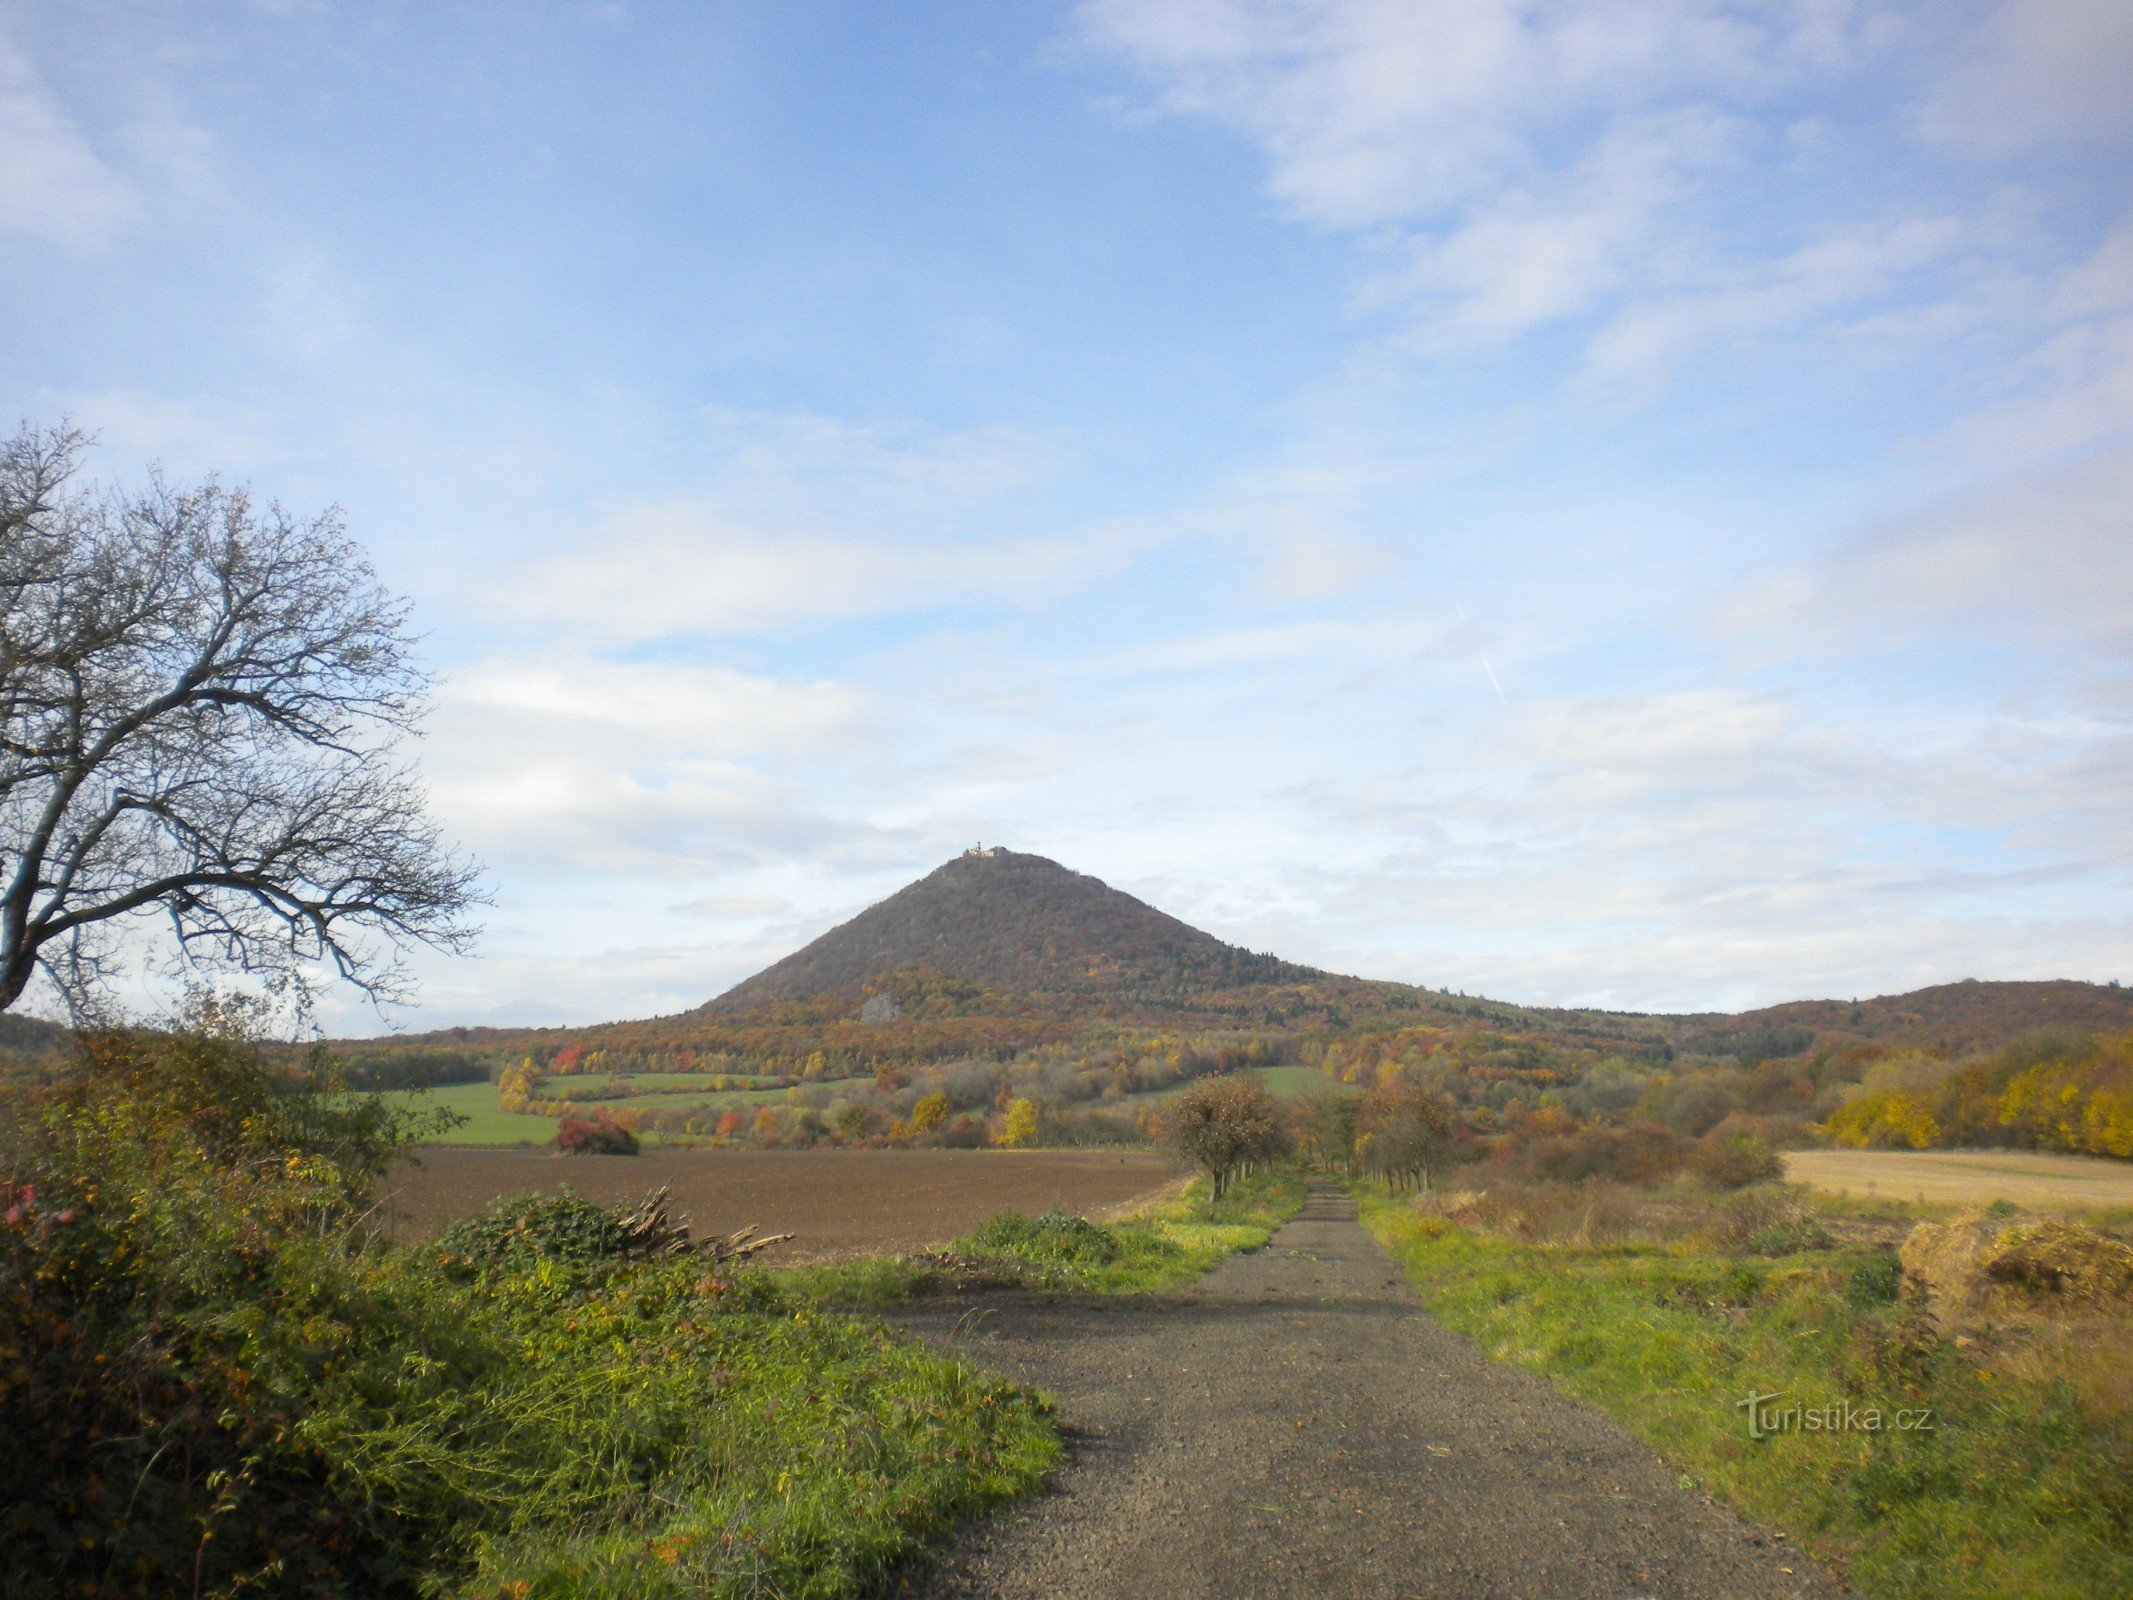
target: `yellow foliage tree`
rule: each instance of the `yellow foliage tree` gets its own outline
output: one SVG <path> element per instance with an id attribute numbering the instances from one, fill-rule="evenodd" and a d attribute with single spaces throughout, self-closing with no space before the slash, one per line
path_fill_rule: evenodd
<path id="1" fill-rule="evenodd" d="M 999 1146 L 1012 1148 L 1028 1145 L 1034 1141 L 1038 1132 L 1038 1114 L 1034 1103 L 1026 1098 L 1016 1098 L 1010 1102 L 1002 1128 L 995 1141 Z"/>
<path id="2" fill-rule="evenodd" d="M 498 1082 L 500 1109 L 507 1113 L 523 1113 L 529 1111 L 538 1085 L 538 1075 L 531 1060 L 528 1056 L 516 1067 L 507 1068 L 500 1076 Z"/>
<path id="3" fill-rule="evenodd" d="M 2084 1112 L 2083 1131 L 2087 1148 L 2093 1153 L 2125 1159 L 2133 1159 L 2133 1088 L 2118 1089 L 2102 1088 L 2093 1093 Z"/>
<path id="4" fill-rule="evenodd" d="M 910 1134 L 921 1134 L 937 1130 L 948 1121 L 952 1109 L 946 1094 L 934 1092 L 920 1098 L 913 1107 L 907 1125 Z"/>
<path id="5" fill-rule="evenodd" d="M 1823 1125 L 1831 1137 L 1841 1143 L 1864 1147 L 1925 1149 L 1936 1143 L 1941 1130 L 1930 1100 L 1922 1093 L 1898 1089 L 1860 1095 L 1835 1110 Z"/>

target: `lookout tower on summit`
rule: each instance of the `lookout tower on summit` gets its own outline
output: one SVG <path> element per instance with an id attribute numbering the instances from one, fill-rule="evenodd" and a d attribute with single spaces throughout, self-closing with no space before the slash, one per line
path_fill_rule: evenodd
<path id="1" fill-rule="evenodd" d="M 963 853 L 965 858 L 993 859 L 997 853 L 996 847 L 985 847 L 980 843 L 972 846 Z"/>

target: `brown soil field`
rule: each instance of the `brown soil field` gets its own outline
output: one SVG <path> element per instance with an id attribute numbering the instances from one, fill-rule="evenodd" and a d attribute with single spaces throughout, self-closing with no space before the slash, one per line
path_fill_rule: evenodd
<path id="1" fill-rule="evenodd" d="M 1971 1206 L 2002 1200 L 2036 1210 L 2133 1208 L 2133 1163 L 2034 1152 L 1995 1150 L 1943 1150 L 1909 1151 L 1823 1150 L 1786 1153 L 1784 1159 L 1787 1179 L 1829 1193 L 1906 1202 Z"/>
<path id="2" fill-rule="evenodd" d="M 635 1157 L 567 1157 L 543 1150 L 431 1146 L 414 1163 L 396 1170 L 388 1184 L 393 1233 L 404 1241 L 429 1236 L 502 1196 L 569 1187 L 603 1205 L 635 1200 L 666 1184 L 672 1209 L 700 1233 L 727 1233 L 752 1224 L 766 1234 L 794 1234 L 760 1259 L 790 1265 L 911 1251 L 955 1238 L 1004 1209 L 1040 1213 L 1056 1207 L 1095 1217 L 1114 1213 L 1152 1196 L 1173 1180 L 1174 1170 L 1155 1151 L 1087 1150 L 1031 1151 L 649 1150 Z"/>

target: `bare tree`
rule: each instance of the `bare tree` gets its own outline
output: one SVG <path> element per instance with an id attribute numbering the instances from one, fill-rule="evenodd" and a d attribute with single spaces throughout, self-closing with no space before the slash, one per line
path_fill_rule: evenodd
<path id="1" fill-rule="evenodd" d="M 1179 1156 L 1204 1170 L 1210 1178 L 1210 1203 L 1221 1200 L 1234 1176 L 1254 1164 L 1273 1160 L 1287 1149 L 1287 1138 L 1276 1105 L 1258 1077 L 1249 1073 L 1200 1078 L 1173 1095 L 1163 1110 L 1163 1138 Z"/>
<path id="2" fill-rule="evenodd" d="M 415 728 L 427 682 L 409 658 L 405 605 L 382 590 L 333 511 L 305 521 L 213 482 L 181 493 L 153 478 L 147 491 L 121 496 L 75 486 L 83 440 L 73 431 L 24 429 L 0 448 L 0 1011 L 15 1004 L 40 968 L 76 1008 L 98 993 L 118 956 L 118 931 L 138 918 L 161 915 L 185 960 L 302 985 L 322 969 L 383 1000 L 404 994 L 410 947 L 464 948 L 477 895 L 475 869 L 445 846 L 412 773 L 393 750 Z"/>

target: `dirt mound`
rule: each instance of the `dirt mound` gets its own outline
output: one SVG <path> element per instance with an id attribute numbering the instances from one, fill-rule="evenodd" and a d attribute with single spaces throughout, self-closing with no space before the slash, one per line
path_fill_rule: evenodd
<path id="1" fill-rule="evenodd" d="M 1919 1223 L 1902 1244 L 1900 1256 L 1906 1280 L 1924 1293 L 1936 1316 L 1945 1322 L 2034 1315 L 2048 1311 L 2133 1312 L 2133 1248 L 2082 1225 L 2052 1221 L 2016 1222 L 1980 1210 L 1965 1213 L 1946 1223 Z"/>

